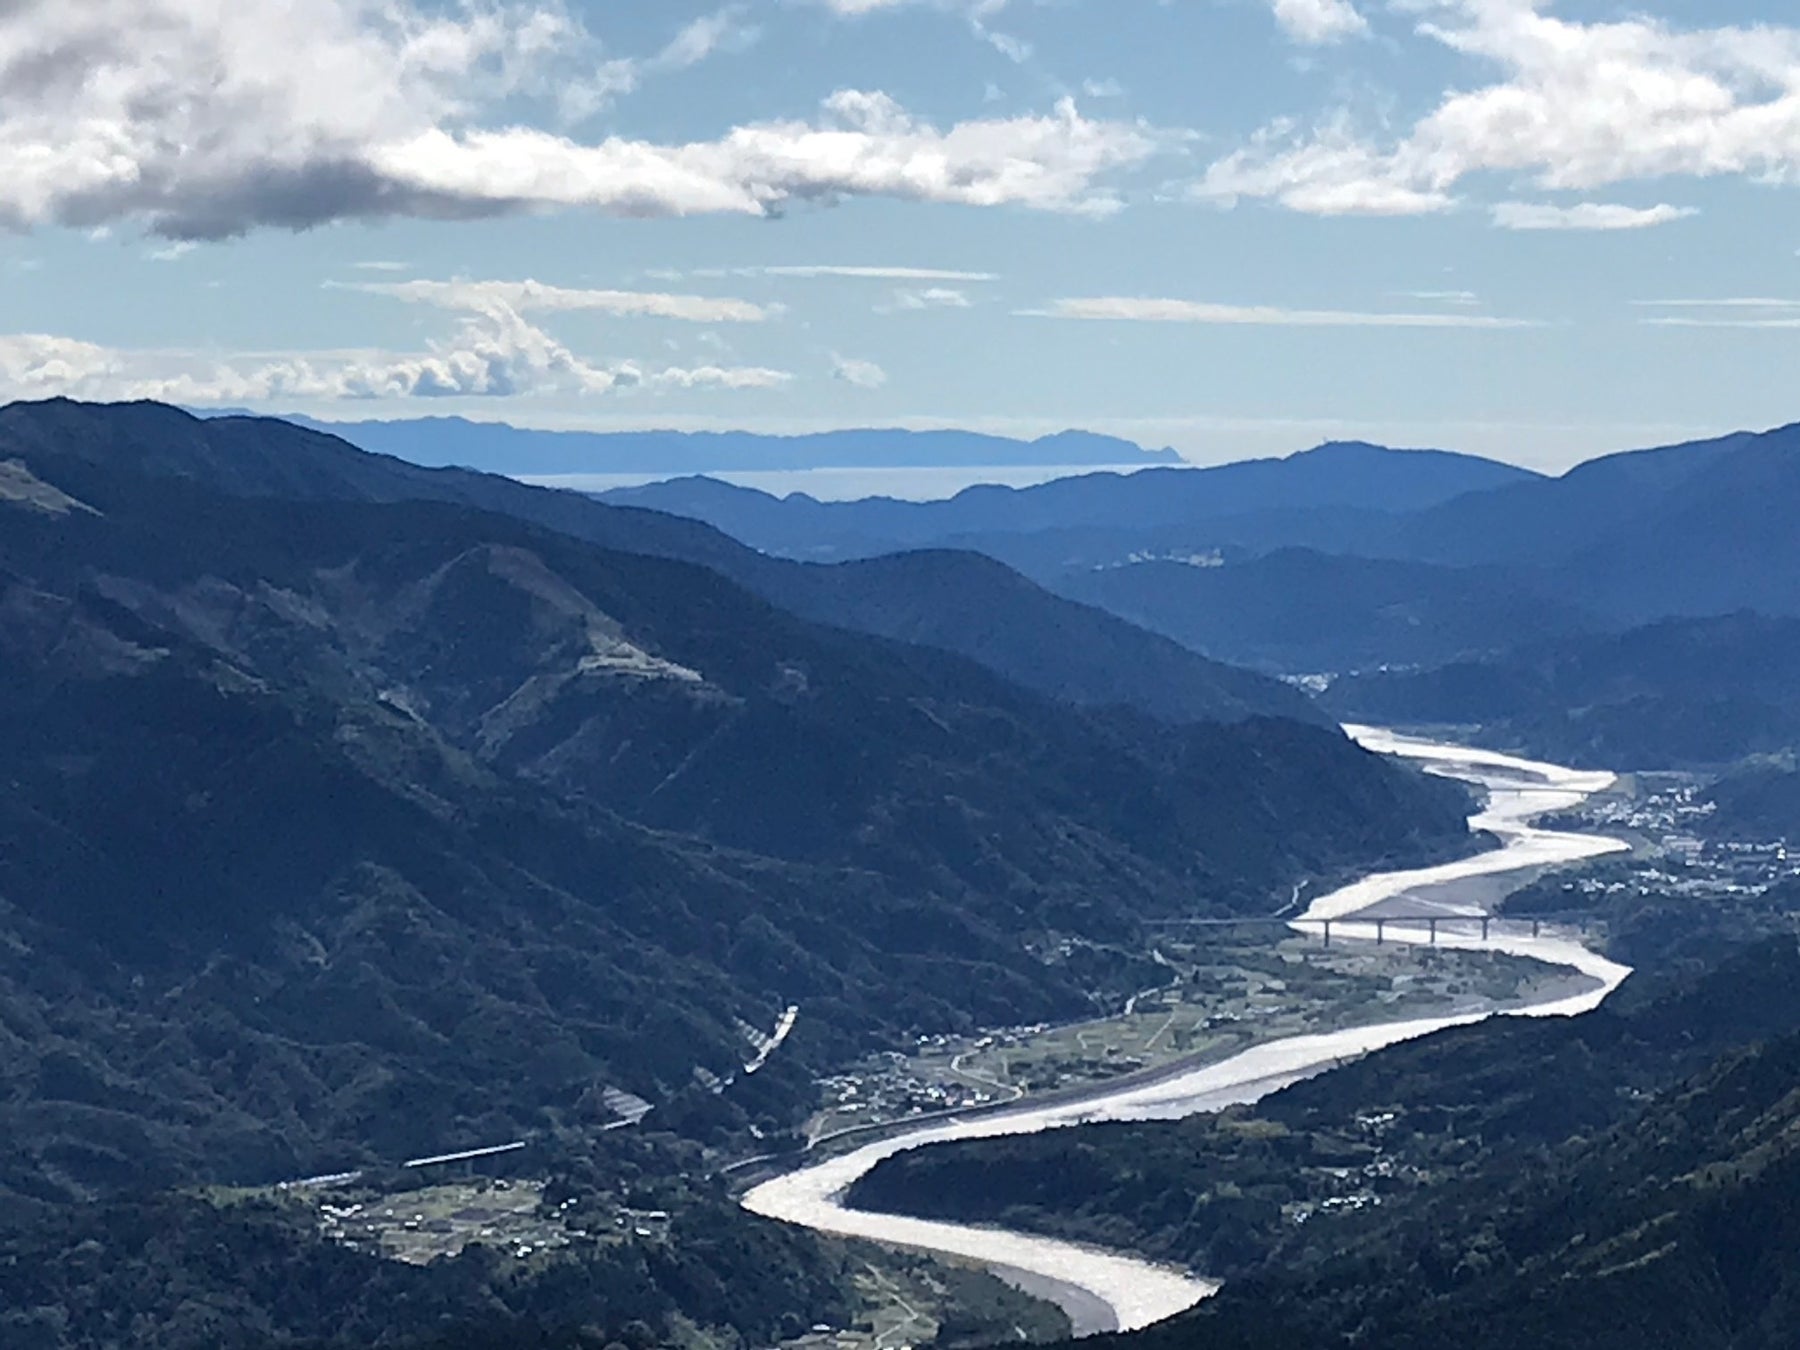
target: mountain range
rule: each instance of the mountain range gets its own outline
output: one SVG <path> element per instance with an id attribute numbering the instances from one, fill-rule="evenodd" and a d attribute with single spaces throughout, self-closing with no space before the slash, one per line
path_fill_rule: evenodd
<path id="1" fill-rule="evenodd" d="M 738 431 L 692 432 L 661 430 L 607 432 L 546 430 L 454 417 L 336 422 L 289 414 L 281 420 L 339 437 L 360 448 L 430 466 L 455 466 L 517 476 L 542 476 L 793 471 L 827 468 L 955 468 L 1131 466 L 1181 464 L 1174 450 L 1151 450 L 1115 437 L 1075 429 L 1028 440 L 960 430 L 852 429 L 783 436 Z M 205 410 L 203 417 L 243 415 L 242 410 Z"/>
<path id="2" fill-rule="evenodd" d="M 1292 882 L 1468 848 L 1461 792 L 1367 755 L 1327 725 L 1266 715 L 1170 718 L 1097 698 L 1087 706 L 1022 687 L 967 656 L 806 619 L 675 553 L 755 558 L 707 528 L 469 473 L 423 471 L 275 421 L 194 419 L 166 407 L 48 404 L 0 409 L 0 1043 L 0 1125 L 12 1145 L 0 1167 L 0 1198 L 42 1205 L 111 1189 L 209 1179 L 260 1180 L 507 1137 L 577 1140 L 608 1121 L 610 1088 L 643 1096 L 666 1128 L 710 1140 L 787 1127 L 821 1067 L 924 1031 L 1072 1015 L 1143 986 L 1150 968 L 1116 950 L 1147 916 L 1272 908 Z M 928 612 L 946 596 L 879 568 L 855 572 L 835 601 Z M 747 1060 L 742 1025 L 769 1026 L 789 1002 L 804 1012 L 782 1055 L 723 1098 L 711 1092 Z M 1089 615 L 976 558 L 965 568 L 992 577 L 1001 635 L 1040 607 Z M 1096 631 L 1122 633 L 1207 675 L 1213 668 L 1102 615 Z M 934 585 L 957 589 L 958 558 L 938 554 Z M 1105 676 L 1106 649 L 1080 654 L 1095 679 Z M 1240 675 L 1252 693 L 1293 691 Z"/>
<path id="3" fill-rule="evenodd" d="M 986 553 L 1063 596 L 1099 608 L 1214 659 L 1290 676 L 1336 677 L 1326 704 L 1335 714 L 1394 722 L 1456 724 L 1499 743 L 1616 766 L 1716 764 L 1793 745 L 1800 736 L 1785 692 L 1800 676 L 1800 663 L 1782 624 L 1800 616 L 1800 426 L 1601 457 L 1553 478 L 1470 456 L 1343 445 L 1217 469 L 1088 476 L 1025 489 L 979 488 L 938 503 L 822 503 L 800 495 L 782 499 L 700 478 L 611 493 L 607 497 L 705 519 L 774 555 L 821 558 L 885 555 L 892 567 L 918 549 L 952 547 Z"/>

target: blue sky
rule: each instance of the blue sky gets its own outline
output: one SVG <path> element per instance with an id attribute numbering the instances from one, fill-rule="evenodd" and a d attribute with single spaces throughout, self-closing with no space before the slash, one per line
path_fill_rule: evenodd
<path id="1" fill-rule="evenodd" d="M 1643 6 L 1543 0 L 636 0 L 257 0 L 23 0 L 0 10 L 0 397 L 157 397 L 351 418 L 451 413 L 543 426 L 810 429 L 842 425 L 958 425 L 1022 434 L 1089 426 L 1210 461 L 1291 450 L 1334 435 L 1465 448 L 1552 468 L 1603 450 L 1800 419 L 1791 377 L 1800 343 L 1800 21 L 1769 0 L 1651 0 Z"/>

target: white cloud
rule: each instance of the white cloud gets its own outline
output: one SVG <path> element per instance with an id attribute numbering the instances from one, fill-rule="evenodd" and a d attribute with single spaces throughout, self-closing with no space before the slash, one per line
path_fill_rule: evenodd
<path id="1" fill-rule="evenodd" d="M 352 267 L 357 270 L 387 273 L 400 272 L 411 270 L 411 265 L 405 262 L 389 260 L 368 260 L 353 263 Z"/>
<path id="2" fill-rule="evenodd" d="M 1368 31 L 1367 21 L 1349 0 L 1271 0 L 1274 16 L 1284 31 L 1294 41 L 1309 45 L 1326 45 Z"/>
<path id="3" fill-rule="evenodd" d="M 986 272 L 890 266 L 793 265 L 742 269 L 747 274 L 795 278 L 841 278 L 927 282 L 935 281 L 979 283 L 999 280 L 998 274 Z"/>
<path id="4" fill-rule="evenodd" d="M 303 228 L 335 220 L 409 216 L 455 219 L 561 206 L 639 217 L 724 212 L 771 216 L 793 202 L 857 196 L 1100 213 L 1118 205 L 1103 179 L 1151 154 L 1155 141 L 1139 125 L 1086 119 L 1067 101 L 1048 114 L 933 126 L 879 93 L 845 91 L 828 98 L 817 118 L 741 124 L 715 139 L 671 145 L 610 135 L 593 141 L 519 120 L 523 105 L 551 106 L 576 119 L 637 84 L 647 71 L 694 62 L 735 39 L 737 10 L 684 30 L 652 58 L 612 57 L 562 0 L 461 0 L 444 10 L 417 0 L 288 0 L 280 5 L 232 4 L 222 0 L 11 0 L 0 6 L 0 226 L 138 221 L 171 238 L 216 238 L 264 226 Z"/>
<path id="5" fill-rule="evenodd" d="M 1727 328 L 1783 330 L 1800 328 L 1800 299 L 1765 297 L 1722 297 L 1655 300 L 1634 302 L 1640 308 L 1668 310 L 1675 312 L 1646 317 L 1640 321 L 1648 326 L 1691 328 Z"/>
<path id="6" fill-rule="evenodd" d="M 1695 209 L 1662 204 L 1647 209 L 1608 203 L 1582 203 L 1566 206 L 1542 203 L 1504 202 L 1492 207 L 1492 220 L 1501 228 L 1526 231 L 1539 230 L 1611 231 L 1647 228 L 1697 215 Z"/>
<path id="7" fill-rule="evenodd" d="M 888 382 L 888 373 L 874 361 L 846 357 L 833 352 L 832 359 L 833 377 L 863 389 L 878 389 Z"/>
<path id="8" fill-rule="evenodd" d="M 1686 29 L 1643 15 L 1590 24 L 1551 15 L 1549 0 L 1404 0 L 1395 7 L 1418 14 L 1418 34 L 1499 74 L 1491 83 L 1453 90 L 1397 140 L 1358 125 L 1347 112 L 1334 112 L 1309 131 L 1290 121 L 1275 123 L 1243 149 L 1214 164 L 1196 192 L 1211 199 L 1267 198 L 1316 215 L 1379 211 L 1409 214 L 1445 209 L 1468 178 L 1485 173 L 1520 176 L 1544 191 L 1591 191 L 1622 183 L 1677 177 L 1738 176 L 1776 183 L 1800 182 L 1800 29 L 1772 24 Z"/>
<path id="9" fill-rule="evenodd" d="M 1391 156 L 1385 156 L 1357 136 L 1347 115 L 1339 114 L 1308 136 L 1299 136 L 1294 123 L 1282 120 L 1259 132 L 1246 147 L 1212 164 L 1191 192 L 1197 198 L 1232 207 L 1240 197 L 1275 199 L 1294 210 L 1320 215 L 1409 216 L 1448 210 L 1456 203 L 1446 192 L 1413 182 Z"/>
<path id="10" fill-rule="evenodd" d="M 972 307 L 972 302 L 966 292 L 959 289 L 943 287 L 928 287 L 917 289 L 899 289 L 893 293 L 893 307 L 901 310 L 916 311 L 936 309 L 967 309 Z"/>
<path id="11" fill-rule="evenodd" d="M 432 344 L 423 353 L 317 352 L 219 358 L 192 353 L 143 352 L 108 348 L 63 337 L 27 334 L 0 337 L 0 394 L 8 398 L 63 396 L 103 400 L 152 399 L 188 404 L 218 404 L 447 397 L 510 397 L 535 394 L 601 395 L 634 389 L 773 389 L 792 381 L 788 372 L 756 367 L 648 368 L 637 361 L 590 362 L 511 311 L 499 310 L 469 317 L 451 340 Z"/>
<path id="12" fill-rule="evenodd" d="M 1800 299 L 1764 297 L 1725 297 L 1721 298 L 1692 298 L 1649 300 L 1632 302 L 1637 306 L 1655 308 L 1719 308 L 1800 309 Z"/>
<path id="13" fill-rule="evenodd" d="M 522 313 L 592 311 L 620 317 L 652 317 L 704 323 L 728 322 L 749 323 L 767 321 L 774 312 L 768 307 L 737 299 L 651 292 L 565 288 L 534 281 L 460 280 L 444 281 L 420 280 L 390 283 L 327 283 L 336 287 L 416 303 L 428 304 L 452 310 L 483 312 L 498 306 Z"/>
<path id="14" fill-rule="evenodd" d="M 1097 321 L 1120 321 L 1255 326 L 1515 329 L 1543 326 L 1534 320 L 1454 313 L 1383 313 L 1220 304 L 1179 299 L 1136 297 L 1059 298 L 1044 310 L 1024 312 L 1034 317 Z"/>
<path id="15" fill-rule="evenodd" d="M 1479 303 L 1479 296 L 1470 290 L 1413 290 L 1398 293 L 1404 297 L 1415 300 L 1461 306 L 1472 306 Z"/>

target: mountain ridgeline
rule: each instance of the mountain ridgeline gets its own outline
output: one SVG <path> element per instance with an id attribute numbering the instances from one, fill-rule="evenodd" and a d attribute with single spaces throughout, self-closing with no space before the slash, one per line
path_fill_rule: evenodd
<path id="1" fill-rule="evenodd" d="M 459 469 L 429 469 L 274 420 L 232 417 L 202 421 L 158 404 L 108 408 L 58 401 L 0 409 L 0 444 L 51 449 L 65 457 L 87 457 L 154 476 L 197 480 L 229 495 L 354 502 L 437 501 L 507 515 L 610 549 L 693 563 L 719 573 L 782 608 L 824 624 L 895 638 L 969 656 L 1008 678 L 1054 697 L 1093 706 L 1128 705 L 1160 719 L 1181 722 L 1227 721 L 1265 715 L 1326 724 L 1305 698 L 1279 682 L 1217 663 L 1094 608 L 1068 602 L 970 553 L 893 561 L 861 569 L 807 567 L 769 558 L 704 525 L 647 510 L 609 508 L 576 493 L 531 487 L 507 478 Z"/>
<path id="2" fill-rule="evenodd" d="M 701 527 L 466 473 L 421 471 L 275 421 L 193 419 L 164 407 L 49 404 L 0 411 L 0 981 L 0 1124 L 12 1146 L 0 1166 L 0 1199 L 28 1209 L 128 1187 L 259 1180 L 523 1136 L 553 1157 L 579 1152 L 610 1115 L 615 1087 L 654 1104 L 657 1128 L 712 1141 L 791 1126 L 822 1068 L 927 1031 L 1078 1015 L 1144 986 L 1148 970 L 1120 951 L 1147 917 L 1273 909 L 1292 883 L 1467 849 L 1462 793 L 1366 754 L 1328 726 L 1263 715 L 1157 717 L 1125 700 L 1078 703 L 1018 685 L 966 655 L 821 624 L 755 595 L 702 561 L 756 557 Z M 743 1025 L 770 1027 L 788 1002 L 804 1010 L 784 1050 L 750 1079 Z M 996 576 L 995 605 L 1061 606 L 993 564 L 938 557 L 929 566 Z M 1077 652 L 1098 687 L 1140 646 Z M 843 604 L 913 585 L 878 568 Z M 1001 640 L 1027 620 L 997 611 Z M 942 606 L 930 590 L 894 608 Z"/>
<path id="3" fill-rule="evenodd" d="M 1800 619 L 1800 426 L 1602 457 L 1553 479 L 1471 456 L 1333 444 L 1287 458 L 1206 469 L 1085 476 L 1027 489 L 975 488 L 943 503 L 782 499 L 705 480 L 682 480 L 608 494 L 608 500 L 650 505 L 709 521 L 774 554 L 810 558 L 862 557 L 946 546 L 986 553 L 1061 595 L 1108 612 L 1212 658 L 1281 674 L 1337 677 L 1325 706 L 1342 717 L 1456 727 L 1495 744 L 1616 767 L 1711 765 L 1795 747 L 1800 735 L 1791 704 L 1800 666 L 1787 626 Z"/>

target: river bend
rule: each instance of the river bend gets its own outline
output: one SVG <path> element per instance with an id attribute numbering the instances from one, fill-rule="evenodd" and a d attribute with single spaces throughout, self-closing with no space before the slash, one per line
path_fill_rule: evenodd
<path id="1" fill-rule="evenodd" d="M 1034 1289 L 1057 1291 L 1081 1332 L 1138 1329 L 1191 1307 L 1219 1287 L 1185 1271 L 1125 1255 L 1024 1233 L 849 1209 L 841 1201 L 849 1186 L 885 1158 L 932 1143 L 1019 1134 L 1104 1122 L 1177 1119 L 1250 1103 L 1346 1059 L 1495 1014 L 1482 1013 L 1393 1023 L 1269 1041 L 1223 1061 L 1075 1100 L 943 1122 L 897 1135 L 766 1181 L 746 1194 L 741 1203 L 752 1213 L 837 1235 L 862 1238 L 968 1259 L 1010 1274 L 1025 1273 Z M 1293 927 L 1316 932 L 1330 919 L 1334 941 L 1374 937 L 1373 920 L 1385 913 L 1479 916 L 1485 912 L 1467 883 L 1582 861 L 1628 849 L 1621 841 L 1537 828 L 1534 819 L 1571 808 L 1614 783 L 1612 774 L 1579 771 L 1491 752 L 1412 738 L 1377 728 L 1347 727 L 1347 733 L 1370 750 L 1411 759 L 1430 771 L 1484 788 L 1488 801 L 1470 824 L 1500 841 L 1497 849 L 1436 867 L 1376 874 L 1316 899 Z M 1631 973 L 1565 934 L 1494 921 L 1484 941 L 1477 925 L 1439 924 L 1438 946 L 1504 952 L 1574 969 L 1585 978 L 1582 990 L 1505 1015 L 1570 1016 L 1598 1007 Z M 1426 925 L 1389 922 L 1383 930 L 1387 941 L 1430 942 Z"/>

